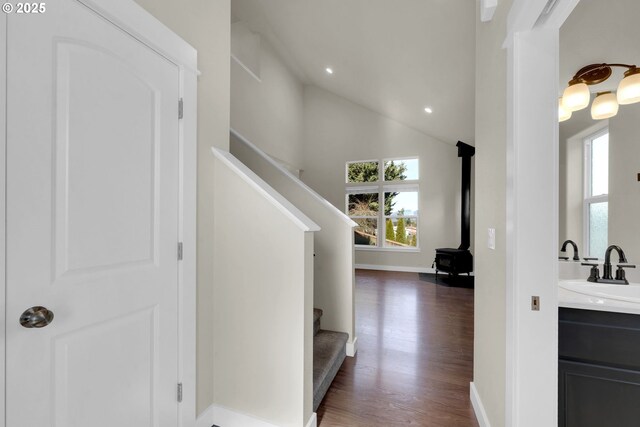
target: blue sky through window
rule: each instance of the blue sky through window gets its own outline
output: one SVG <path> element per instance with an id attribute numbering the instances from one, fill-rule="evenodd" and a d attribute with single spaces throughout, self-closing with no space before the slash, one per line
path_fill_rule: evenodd
<path id="1" fill-rule="evenodd" d="M 418 212 L 418 191 L 407 191 L 405 192 L 399 192 L 394 199 L 394 204 L 391 215 L 397 215 L 400 209 L 404 208 L 404 215 L 416 215 Z"/>

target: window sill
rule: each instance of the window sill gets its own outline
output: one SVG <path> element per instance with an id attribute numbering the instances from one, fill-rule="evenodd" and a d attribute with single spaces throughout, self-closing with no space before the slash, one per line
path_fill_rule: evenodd
<path id="1" fill-rule="evenodd" d="M 365 251 L 378 252 L 401 252 L 418 253 L 422 252 L 420 248 L 402 248 L 380 247 L 375 247 L 361 246 L 355 245 L 355 250 Z"/>

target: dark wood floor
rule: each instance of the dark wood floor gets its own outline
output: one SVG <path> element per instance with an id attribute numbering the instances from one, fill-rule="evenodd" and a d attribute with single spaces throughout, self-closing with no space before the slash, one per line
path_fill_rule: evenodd
<path id="1" fill-rule="evenodd" d="M 426 426 L 441 427 L 461 427 L 478 426 L 469 399 L 469 383 L 472 379 L 473 353 L 473 290 L 440 286 L 420 280 L 417 273 L 405 273 L 358 270 L 356 274 L 356 309 L 358 344 L 359 349 L 356 358 L 347 358 L 317 412 L 320 427 Z"/>

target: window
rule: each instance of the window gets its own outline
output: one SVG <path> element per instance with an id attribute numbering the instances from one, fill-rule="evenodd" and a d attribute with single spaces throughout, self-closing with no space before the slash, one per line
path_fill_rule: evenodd
<path id="1" fill-rule="evenodd" d="M 354 230 L 354 241 L 357 248 L 377 248 L 414 250 L 418 248 L 418 217 L 419 193 L 418 189 L 419 169 L 419 162 L 417 158 L 373 160 L 346 162 L 346 199 L 347 213 L 358 225 Z"/>
<path id="2" fill-rule="evenodd" d="M 587 255 L 594 257 L 602 258 L 608 245 L 608 188 L 609 166 L 609 134 L 607 128 L 585 139 L 585 162 L 584 166 L 585 176 L 584 219 L 584 230 Z"/>
<path id="3" fill-rule="evenodd" d="M 358 225 L 355 229 L 354 241 L 356 245 L 377 246 L 379 201 L 379 193 L 355 193 L 353 194 L 348 194 L 348 214 Z"/>

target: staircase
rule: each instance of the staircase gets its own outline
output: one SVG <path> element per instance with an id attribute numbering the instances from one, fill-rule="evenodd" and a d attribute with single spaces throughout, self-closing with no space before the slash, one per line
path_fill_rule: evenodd
<path id="1" fill-rule="evenodd" d="M 233 130 L 230 130 L 230 150 L 232 154 L 288 201 L 319 226 L 320 230 L 314 232 L 313 263 L 313 305 L 324 310 L 322 322 L 326 329 L 349 333 L 346 349 L 347 356 L 354 356 L 357 350 L 357 338 L 355 331 L 354 298 L 355 285 L 353 244 L 354 238 L 353 228 L 358 225 L 351 219 L 294 175 L 268 154 Z"/>
<path id="2" fill-rule="evenodd" d="M 311 296 L 306 286 L 298 305 L 288 305 L 282 317 L 290 312 L 304 315 L 304 323 L 298 319 L 277 330 L 283 334 L 290 330 L 297 332 L 300 328 L 304 333 L 303 364 L 292 368 L 290 363 L 282 367 L 282 373 L 267 369 L 266 377 L 291 377 L 290 383 L 302 374 L 304 389 L 302 400 L 297 397 L 301 394 L 286 396 L 288 400 L 278 399 L 280 395 L 269 394 L 269 401 L 276 401 L 267 405 L 262 402 L 261 409 L 268 408 L 269 413 L 265 415 L 252 408 L 252 413 L 277 425 L 299 426 L 298 422 L 286 424 L 282 422 L 282 408 L 285 412 L 297 414 L 302 408 L 304 421 L 302 425 L 310 426 L 311 409 L 316 411 L 340 368 L 346 356 L 354 357 L 357 350 L 357 338 L 355 334 L 354 299 L 355 284 L 353 240 L 356 223 L 294 175 L 280 163 L 236 132 L 230 130 L 230 157 L 240 162 L 239 168 L 250 170 L 245 174 L 253 176 L 255 181 L 263 182 L 269 187 L 268 196 L 282 201 L 281 205 L 291 205 L 285 211 L 288 217 L 307 217 L 315 227 L 304 233 L 305 239 L 304 252 L 312 252 L 311 262 L 306 257 L 292 264 L 303 271 L 306 284 L 310 285 Z M 258 280 L 244 281 L 248 295 L 264 298 L 260 292 L 250 291 Z M 241 367 L 254 366 L 269 358 L 258 357 L 258 361 L 251 359 Z M 266 394 L 266 387 L 273 386 L 273 382 L 265 381 L 259 385 L 265 386 L 265 393 L 260 393 L 253 386 L 255 395 Z M 274 352 L 281 351 L 281 345 L 269 340 Z M 223 195 L 233 197 L 226 185 L 220 191 Z M 277 259 L 281 254 L 271 251 L 270 257 Z M 309 334 L 309 323 L 313 320 L 313 335 Z M 237 390 L 237 386 L 228 386 L 225 390 Z M 221 227 L 222 234 L 233 231 Z M 240 375 L 254 371 L 245 368 Z M 218 214 L 222 218 L 229 213 L 225 211 Z M 270 329 L 273 325 L 265 324 L 261 327 Z M 321 329 L 321 317 L 323 324 L 327 330 Z M 258 335 L 255 340 L 260 341 L 263 337 Z M 217 204 L 222 207 L 233 203 Z M 260 309 L 273 306 L 260 305 Z M 313 309 L 314 305 L 324 310 Z M 274 292 L 268 295 L 282 295 Z M 288 345 L 298 346 L 297 342 Z M 275 272 L 284 273 L 277 268 Z M 237 286 L 230 288 L 235 291 Z"/>
<path id="3" fill-rule="evenodd" d="M 314 307 L 314 320 L 313 365 L 313 410 L 316 411 L 335 377 L 346 356 L 345 347 L 349 337 L 347 333 L 330 331 L 320 329 L 320 321 L 323 311 Z"/>

